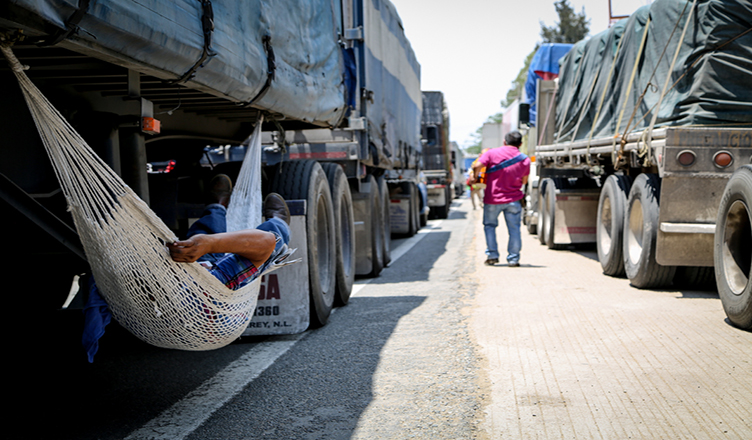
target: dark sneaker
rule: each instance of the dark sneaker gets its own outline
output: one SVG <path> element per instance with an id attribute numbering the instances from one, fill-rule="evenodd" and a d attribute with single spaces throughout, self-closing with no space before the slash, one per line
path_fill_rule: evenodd
<path id="1" fill-rule="evenodd" d="M 262 213 L 267 220 L 273 218 L 278 218 L 284 221 L 289 225 L 291 215 L 288 207 L 283 197 L 276 193 L 271 193 L 266 196 L 264 201 Z"/>
<path id="2" fill-rule="evenodd" d="M 485 261 L 485 265 L 489 266 L 493 266 L 499 262 L 499 260 L 494 258 L 495 259 L 490 258 Z"/>
<path id="3" fill-rule="evenodd" d="M 210 193 L 212 202 L 221 204 L 226 207 L 229 205 L 230 198 L 233 186 L 230 177 L 224 174 L 215 175 L 210 182 Z"/>

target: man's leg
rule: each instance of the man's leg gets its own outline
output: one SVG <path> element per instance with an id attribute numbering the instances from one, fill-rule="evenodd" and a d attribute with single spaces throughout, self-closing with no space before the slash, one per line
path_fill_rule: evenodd
<path id="1" fill-rule="evenodd" d="M 494 261 L 498 262 L 499 255 L 496 237 L 496 228 L 498 225 L 498 218 L 501 205 L 489 204 L 485 204 L 483 208 L 483 220 L 484 230 L 487 246 L 486 252 L 487 258 L 486 264 L 493 265 Z"/>
<path id="2" fill-rule="evenodd" d="M 232 181 L 226 174 L 219 174 L 214 176 L 209 184 L 210 189 L 207 195 L 207 199 L 208 204 L 202 214 L 202 217 L 191 226 L 186 235 L 186 239 L 198 234 L 211 234 L 227 232 L 226 219 L 227 208 L 232 190 Z"/>
<path id="3" fill-rule="evenodd" d="M 286 222 L 278 218 L 272 218 L 259 225 L 256 229 L 273 233 L 278 237 L 276 246 L 272 256 L 276 255 L 284 245 L 289 244 L 290 234 L 290 228 Z"/>
<path id="4" fill-rule="evenodd" d="M 216 203 L 207 206 L 202 213 L 202 217 L 192 224 L 187 233 L 186 239 L 198 234 L 211 234 L 227 232 L 226 219 L 227 208 L 220 204 Z"/>
<path id="5" fill-rule="evenodd" d="M 520 201 L 517 201 L 504 205 L 504 214 L 509 236 L 507 251 L 508 251 L 507 261 L 510 266 L 518 266 L 519 264 L 521 247 L 521 217 L 522 209 Z"/>

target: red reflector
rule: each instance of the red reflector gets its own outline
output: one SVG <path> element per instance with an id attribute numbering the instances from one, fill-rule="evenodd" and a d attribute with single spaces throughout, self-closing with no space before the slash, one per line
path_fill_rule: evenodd
<path id="1" fill-rule="evenodd" d="M 715 165 L 721 168 L 726 168 L 730 166 L 733 162 L 733 158 L 731 154 L 725 151 L 720 152 L 716 153 L 713 159 Z"/>
<path id="2" fill-rule="evenodd" d="M 686 150 L 680 152 L 677 156 L 677 160 L 681 165 L 686 167 L 690 166 L 695 163 L 696 155 L 691 151 Z"/>

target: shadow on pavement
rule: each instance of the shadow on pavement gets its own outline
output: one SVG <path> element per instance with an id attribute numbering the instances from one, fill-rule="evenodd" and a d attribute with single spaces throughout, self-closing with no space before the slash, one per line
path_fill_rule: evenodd
<path id="1" fill-rule="evenodd" d="M 347 306 L 340 308 L 327 325 L 311 332 L 230 402 L 219 410 L 188 438 L 198 440 L 241 438 L 268 439 L 334 438 L 343 439 L 351 438 L 361 416 L 373 399 L 373 379 L 381 359 L 381 352 L 401 318 L 420 306 L 426 298 L 417 296 L 392 296 L 388 297 L 354 297 Z"/>

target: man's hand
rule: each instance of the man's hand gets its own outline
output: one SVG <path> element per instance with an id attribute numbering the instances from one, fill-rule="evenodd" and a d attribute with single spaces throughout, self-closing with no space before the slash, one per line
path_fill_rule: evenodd
<path id="1" fill-rule="evenodd" d="M 172 259 L 177 262 L 185 262 L 189 263 L 197 261 L 200 257 L 208 253 L 233 253 L 248 259 L 258 268 L 267 260 L 275 249 L 276 241 L 275 235 L 269 232 L 252 229 L 238 231 L 203 235 L 195 235 L 188 239 L 167 244 Z"/>
<path id="2" fill-rule="evenodd" d="M 167 245 L 172 259 L 177 262 L 185 262 L 189 263 L 194 262 L 204 255 L 212 252 L 212 235 L 196 235 L 185 240 L 175 242 Z"/>

